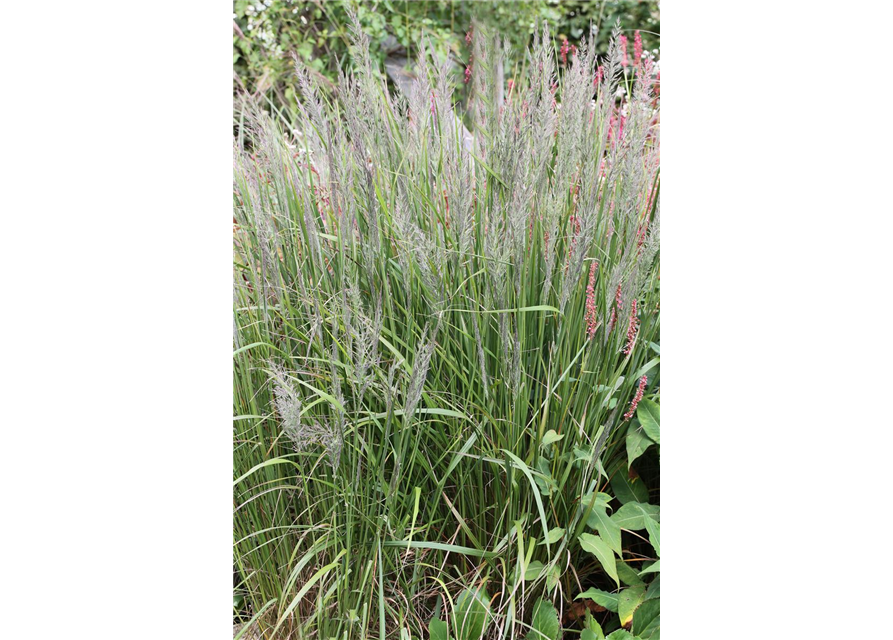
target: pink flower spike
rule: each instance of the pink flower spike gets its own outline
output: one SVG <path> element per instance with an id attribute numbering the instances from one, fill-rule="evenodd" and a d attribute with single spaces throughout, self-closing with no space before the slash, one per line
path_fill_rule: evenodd
<path id="1" fill-rule="evenodd" d="M 635 413 L 637 407 L 644 395 L 645 387 L 647 383 L 647 375 L 643 375 L 640 381 L 635 395 L 628 411 L 623 417 L 624 420 L 628 420 L 632 418 Z"/>
<path id="2" fill-rule="evenodd" d="M 635 33 L 634 42 L 634 64 L 640 64 L 643 53 L 643 45 L 640 31 L 637 30 Z"/>
<path id="3" fill-rule="evenodd" d="M 596 311 L 594 286 L 596 273 L 599 263 L 596 261 L 591 264 L 587 289 L 585 320 L 587 324 L 587 338 L 590 339 L 594 336 L 597 328 L 597 316 Z"/>
<path id="4" fill-rule="evenodd" d="M 621 35 L 619 38 L 619 44 L 622 50 L 623 56 L 621 63 L 623 67 L 628 66 L 628 55 L 627 51 L 628 45 L 628 37 Z"/>
<path id="5" fill-rule="evenodd" d="M 633 348 L 637 334 L 638 325 L 637 310 L 637 302 L 635 298 L 632 302 L 632 309 L 627 332 L 627 344 L 623 351 L 624 355 L 629 355 Z"/>

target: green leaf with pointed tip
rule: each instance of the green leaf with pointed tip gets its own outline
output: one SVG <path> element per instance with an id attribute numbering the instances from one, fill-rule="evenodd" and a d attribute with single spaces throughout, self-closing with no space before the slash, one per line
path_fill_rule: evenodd
<path id="1" fill-rule="evenodd" d="M 650 504 L 637 502 L 628 502 L 620 507 L 615 513 L 611 515 L 611 519 L 619 526 L 624 529 L 631 531 L 635 531 L 645 529 L 645 518 L 649 517 L 659 520 L 659 506 Z"/>
<path id="2" fill-rule="evenodd" d="M 597 604 L 615 613 L 618 611 L 618 595 L 614 594 L 595 588 L 591 588 L 576 596 L 575 600 L 586 598 L 593 600 Z"/>
<path id="3" fill-rule="evenodd" d="M 653 581 L 649 585 L 646 591 L 645 599 L 647 600 L 660 597 L 660 575 L 657 575 Z"/>
<path id="4" fill-rule="evenodd" d="M 598 536 L 584 533 L 579 537 L 582 548 L 596 556 L 608 575 L 619 585 L 619 581 L 614 553 L 610 546 Z"/>
<path id="5" fill-rule="evenodd" d="M 629 586 L 643 585 L 644 581 L 639 577 L 638 572 L 625 562 L 619 561 L 617 564 L 617 572 L 621 582 Z"/>
<path id="6" fill-rule="evenodd" d="M 658 614 L 640 633 L 638 637 L 642 640 L 660 640 L 660 617 Z"/>
<path id="7" fill-rule="evenodd" d="M 564 434 L 560 435 L 553 429 L 549 429 L 543 436 L 542 445 L 546 446 L 558 441 L 564 438 Z"/>
<path id="8" fill-rule="evenodd" d="M 596 529 L 601 536 L 618 555 L 622 555 L 621 536 L 620 526 L 608 516 L 604 507 L 594 507 L 587 520 L 587 525 L 591 528 Z"/>
<path id="9" fill-rule="evenodd" d="M 527 640 L 557 640 L 561 630 L 560 622 L 558 613 L 552 603 L 540 598 L 535 605 L 531 620 L 531 628 L 530 632 L 527 636 Z"/>
<path id="10" fill-rule="evenodd" d="M 632 619 L 635 611 L 644 599 L 645 589 L 645 585 L 639 585 L 622 590 L 618 596 L 618 612 L 621 626 L 626 626 Z"/>
<path id="11" fill-rule="evenodd" d="M 479 640 L 490 623 L 491 614 L 488 594 L 485 588 L 466 589 L 459 595 L 456 601 L 455 619 L 454 624 L 457 640 Z"/>
<path id="12" fill-rule="evenodd" d="M 434 618 L 429 622 L 429 634 L 430 640 L 449 640 L 447 624 L 440 619 Z"/>
<path id="13" fill-rule="evenodd" d="M 606 637 L 606 640 L 639 640 L 634 636 L 624 629 L 618 629 Z"/>
<path id="14" fill-rule="evenodd" d="M 565 533 L 565 529 L 561 528 L 552 528 L 548 533 L 545 540 L 539 542 L 537 546 L 542 546 L 547 544 L 547 540 L 550 545 L 555 543 L 563 537 Z"/>
<path id="15" fill-rule="evenodd" d="M 639 457 L 654 443 L 647 435 L 639 424 L 632 424 L 626 437 L 626 444 L 628 467 Z"/>
<path id="16" fill-rule="evenodd" d="M 647 436 L 660 445 L 660 406 L 656 403 L 647 399 L 643 399 L 638 406 L 637 415 Z"/>

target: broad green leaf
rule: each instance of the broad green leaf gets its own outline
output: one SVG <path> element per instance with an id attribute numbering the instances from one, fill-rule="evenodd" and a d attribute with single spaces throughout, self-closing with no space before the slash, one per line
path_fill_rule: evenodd
<path id="1" fill-rule="evenodd" d="M 638 502 L 647 503 L 649 497 L 647 488 L 637 474 L 630 478 L 627 468 L 625 468 L 620 460 L 620 464 L 615 466 L 611 479 L 611 486 L 618 500 L 623 504 L 630 502 Z"/>
<path id="2" fill-rule="evenodd" d="M 524 581 L 531 581 L 535 580 L 539 578 L 543 570 L 544 566 L 542 562 L 538 561 L 531 561 L 525 570 Z"/>
<path id="3" fill-rule="evenodd" d="M 649 585 L 646 591 L 645 599 L 647 600 L 660 597 L 660 575 L 658 574 L 655 578 Z"/>
<path id="4" fill-rule="evenodd" d="M 555 608 L 552 603 L 540 598 L 535 605 L 531 620 L 531 630 L 527 637 L 528 640 L 557 640 L 561 630 L 560 622 L 558 612 Z"/>
<path id="5" fill-rule="evenodd" d="M 660 640 L 660 617 L 658 614 L 640 633 L 638 637 L 642 640 Z"/>
<path id="6" fill-rule="evenodd" d="M 559 435 L 554 429 L 550 429 L 543 435 L 542 445 L 546 446 L 558 441 L 564 438 L 563 434 Z"/>
<path id="7" fill-rule="evenodd" d="M 608 516 L 604 507 L 594 507 L 587 520 L 587 525 L 591 528 L 596 529 L 601 536 L 618 555 L 622 555 L 621 536 L 621 530 L 619 525 Z"/>
<path id="8" fill-rule="evenodd" d="M 429 634 L 430 640 L 449 640 L 447 624 L 440 619 L 434 618 L 429 622 Z"/>
<path id="9" fill-rule="evenodd" d="M 645 589 L 645 585 L 638 585 L 624 590 L 619 593 L 618 600 L 618 612 L 621 626 L 626 626 L 632 619 L 635 611 L 644 599 Z"/>
<path id="10" fill-rule="evenodd" d="M 457 640 L 479 640 L 489 624 L 491 615 L 489 597 L 485 588 L 465 589 L 458 597 L 456 601 L 455 620 L 454 624 Z"/>
<path id="11" fill-rule="evenodd" d="M 594 554 L 602 565 L 608 575 L 619 585 L 619 580 L 614 553 L 610 546 L 598 536 L 584 533 L 579 537 L 582 548 L 586 551 Z"/>
<path id="12" fill-rule="evenodd" d="M 586 598 L 593 600 L 597 604 L 615 613 L 618 611 L 618 595 L 614 594 L 595 588 L 591 588 L 576 596 L 575 600 Z"/>
<path id="13" fill-rule="evenodd" d="M 624 629 L 618 629 L 606 637 L 606 640 L 639 640 L 634 636 Z"/>
<path id="14" fill-rule="evenodd" d="M 552 528 L 548 533 L 545 540 L 538 542 L 538 546 L 546 545 L 548 540 L 548 544 L 554 544 L 563 537 L 565 533 L 565 529 L 561 528 Z"/>
<path id="15" fill-rule="evenodd" d="M 654 443 L 645 433 L 641 426 L 636 425 L 630 427 L 629 431 L 626 437 L 626 444 L 628 467 L 639 457 Z"/>
<path id="16" fill-rule="evenodd" d="M 642 602 L 636 610 L 633 616 L 632 632 L 637 636 L 641 636 L 642 632 L 650 625 L 653 620 L 659 616 L 660 610 L 660 603 L 659 599 L 650 599 Z"/>
<path id="17" fill-rule="evenodd" d="M 645 529 L 645 517 L 651 517 L 658 521 L 659 517 L 659 506 L 637 502 L 628 502 L 620 507 L 610 518 L 621 528 L 631 531 L 635 531 Z"/>
<path id="18" fill-rule="evenodd" d="M 638 406 L 636 415 L 640 421 L 645 432 L 655 443 L 660 444 L 660 406 L 656 403 L 647 399 L 643 399 Z"/>
<path id="19" fill-rule="evenodd" d="M 638 572 L 625 562 L 619 561 L 617 564 L 617 572 L 621 582 L 630 586 L 643 585 L 644 581 L 639 577 Z"/>

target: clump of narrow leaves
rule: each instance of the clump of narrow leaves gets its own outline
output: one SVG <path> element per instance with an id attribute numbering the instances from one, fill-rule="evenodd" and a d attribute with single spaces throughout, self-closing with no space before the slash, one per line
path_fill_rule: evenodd
<path id="1" fill-rule="evenodd" d="M 335 103 L 323 102 L 304 68 L 296 68 L 296 127 L 288 127 L 247 102 L 240 107 L 243 126 L 234 150 L 234 558 L 246 617 L 266 637 L 358 638 L 558 638 L 563 625 L 604 635 L 591 613 L 575 622 L 566 615 L 577 593 L 599 604 L 602 622 L 638 633 L 636 616 L 652 598 L 659 547 L 658 513 L 649 496 L 655 488 L 659 343 L 659 127 L 649 59 L 625 67 L 616 41 L 607 60 L 596 60 L 585 43 L 559 61 L 547 29 L 538 39 L 521 74 L 506 83 L 502 48 L 479 28 L 473 33 L 472 99 L 463 112 L 452 102 L 449 65 L 439 65 L 421 50 L 410 94 L 392 93 L 371 62 L 367 39 L 355 28 L 356 76 L 340 78 Z M 644 529 L 653 548 L 629 534 Z"/>

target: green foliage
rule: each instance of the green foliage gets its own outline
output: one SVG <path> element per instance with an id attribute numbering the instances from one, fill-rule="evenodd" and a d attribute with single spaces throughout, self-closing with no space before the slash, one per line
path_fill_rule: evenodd
<path id="1" fill-rule="evenodd" d="M 466 589 L 457 597 L 453 626 L 456 631 L 456 640 L 480 640 L 490 623 L 492 616 L 490 606 L 490 599 L 485 588 L 481 587 L 477 589 Z"/>
<path id="2" fill-rule="evenodd" d="M 449 640 L 447 624 L 443 621 L 437 618 L 433 618 L 429 624 L 429 636 L 430 640 Z"/>
<path id="3" fill-rule="evenodd" d="M 531 619 L 531 630 L 527 637 L 527 640 L 558 640 L 561 628 L 558 612 L 552 604 L 552 603 L 544 599 L 540 599 L 534 606 L 533 613 Z"/>
<path id="4" fill-rule="evenodd" d="M 601 564 L 608 575 L 611 576 L 619 585 L 619 580 L 614 552 L 610 545 L 598 536 L 587 534 L 581 534 L 580 539 L 581 546 L 584 550 L 593 554 Z"/>
<path id="5" fill-rule="evenodd" d="M 557 609 L 584 584 L 583 596 L 614 603 L 604 627 L 610 631 L 626 616 L 659 595 L 659 534 L 658 523 L 659 444 L 649 445 L 630 462 L 628 452 L 635 402 L 659 401 L 659 368 L 653 356 L 660 334 L 658 106 L 645 67 L 623 70 L 615 47 L 607 76 L 596 81 L 597 60 L 580 52 L 568 70 L 558 60 L 548 32 L 525 61 L 530 72 L 507 97 L 495 80 L 494 49 L 478 56 L 467 111 L 451 98 L 449 72 L 422 61 L 418 82 L 408 96 L 396 100 L 380 77 L 368 40 L 359 27 L 353 31 L 354 71 L 331 96 L 320 91 L 315 73 L 298 65 L 295 112 L 277 118 L 247 96 L 234 152 L 233 464 L 234 552 L 244 617 L 268 637 L 477 639 L 486 634 L 523 638 L 527 625 L 556 638 Z M 622 84 L 633 99 L 623 106 L 613 98 Z M 656 546 L 631 534 L 640 523 Z M 592 619 L 586 629 L 597 638 L 605 634 Z M 626 112 L 623 135 L 612 125 Z"/>
<path id="6" fill-rule="evenodd" d="M 412 61 L 425 37 L 439 59 L 450 57 L 461 67 L 468 63 L 470 50 L 464 38 L 474 20 L 501 34 L 514 52 L 523 52 L 531 43 L 537 21 L 549 21 L 558 44 L 564 39 L 576 44 L 589 34 L 590 23 L 600 27 L 595 42 L 598 53 L 606 54 L 613 24 L 619 19 L 629 32 L 640 28 L 646 50 L 658 48 L 660 27 L 657 1 L 625 0 L 601 1 L 534 0 L 479 2 L 468 0 L 426 0 L 422 1 L 380 0 L 347 1 L 343 0 L 234 0 L 233 67 L 239 86 L 252 93 L 266 94 L 279 106 L 292 104 L 297 96 L 288 79 L 291 74 L 291 55 L 296 54 L 326 88 L 333 88 L 337 81 L 338 70 L 351 71 L 349 11 L 355 9 L 361 27 L 370 39 L 372 60 L 380 64 L 395 48 Z M 457 88 L 461 84 L 461 73 L 457 67 L 455 78 Z M 511 62 L 522 63 L 520 55 Z"/>

